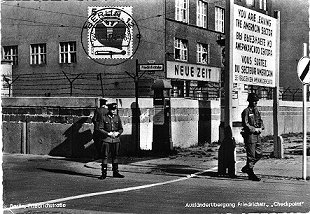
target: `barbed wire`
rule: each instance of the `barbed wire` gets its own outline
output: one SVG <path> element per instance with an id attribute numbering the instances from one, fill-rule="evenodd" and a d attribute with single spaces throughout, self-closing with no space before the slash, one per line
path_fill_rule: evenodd
<path id="1" fill-rule="evenodd" d="M 134 81 L 126 74 L 119 74 L 109 73 L 109 75 L 115 75 L 108 78 L 104 78 L 102 83 L 98 78 L 98 73 L 84 73 L 73 82 L 69 82 L 63 73 L 57 73 L 41 74 L 27 73 L 25 74 L 15 75 L 15 80 L 12 85 L 13 96 L 101 96 L 102 92 L 107 93 L 112 96 L 116 96 L 129 97 L 133 97 L 135 86 Z M 204 82 L 203 84 L 199 84 L 195 86 L 191 86 L 188 94 L 184 95 L 184 90 L 180 96 L 190 97 L 194 99 L 219 99 L 222 91 L 221 84 L 217 82 Z M 280 100 L 291 101 L 298 101 L 302 100 L 302 90 L 298 88 L 281 88 L 279 94 Z M 249 86 L 249 91 L 258 92 L 263 99 L 272 99 L 273 95 L 273 88 L 254 86 Z M 151 90 L 149 86 L 142 83 L 145 81 L 153 81 L 157 78 L 162 77 L 162 75 L 154 73 L 150 74 L 146 73 L 140 80 L 142 84 L 139 89 L 146 89 Z M 66 74 L 72 78 L 77 77 L 77 74 Z"/>

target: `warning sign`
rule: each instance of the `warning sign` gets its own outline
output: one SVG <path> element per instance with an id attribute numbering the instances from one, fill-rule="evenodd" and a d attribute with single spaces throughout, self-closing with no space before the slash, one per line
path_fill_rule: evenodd
<path id="1" fill-rule="evenodd" d="M 233 60 L 232 58 L 233 68 L 233 82 L 245 84 L 271 87 L 275 87 L 276 57 L 276 34 L 277 20 L 274 18 L 235 4 L 231 15 L 233 16 L 232 42 Z"/>

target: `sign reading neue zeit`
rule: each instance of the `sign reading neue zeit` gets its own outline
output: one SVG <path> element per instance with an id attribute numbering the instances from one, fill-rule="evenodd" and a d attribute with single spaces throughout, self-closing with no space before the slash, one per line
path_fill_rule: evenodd
<path id="1" fill-rule="evenodd" d="M 233 18 L 232 36 L 233 56 L 232 62 L 233 64 L 233 83 L 238 83 L 270 87 L 275 87 L 276 57 L 276 30 L 277 20 L 271 17 L 235 4 L 234 3 Z"/>
<path id="2" fill-rule="evenodd" d="M 167 78 L 176 79 L 191 80 L 202 81 L 206 81 L 219 82 L 221 69 L 217 67 L 205 66 L 206 65 L 190 64 L 181 62 L 171 61 L 167 61 Z"/>

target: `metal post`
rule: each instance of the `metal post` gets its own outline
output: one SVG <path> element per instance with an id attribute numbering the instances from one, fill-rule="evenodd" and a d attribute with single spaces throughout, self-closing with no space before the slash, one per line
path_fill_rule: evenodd
<path id="1" fill-rule="evenodd" d="M 70 96 L 72 96 L 73 92 L 73 82 L 70 82 Z"/>
<path id="2" fill-rule="evenodd" d="M 224 135 L 223 139 L 225 139 L 225 132 L 224 130 L 228 129 L 232 130 L 232 105 L 233 73 L 233 66 L 232 62 L 233 56 L 233 37 L 230 33 L 234 26 L 233 25 L 234 13 L 233 15 L 234 4 L 234 0 L 226 0 L 226 14 L 227 20 L 225 24 L 225 60 L 226 66 L 225 64 L 224 81 L 224 127 L 221 127 L 223 131 Z M 223 140 L 220 147 L 219 151 L 218 168 L 218 173 L 221 175 L 226 174 L 226 168 L 225 166 L 227 162 L 227 155 L 230 151 L 227 152 L 226 142 Z M 230 172 L 231 174 L 235 174 L 235 166 L 234 167 L 234 172 Z M 235 151 L 234 152 L 234 160 L 236 160 Z M 231 135 L 226 137 L 232 137 Z"/>
<path id="3" fill-rule="evenodd" d="M 139 66 L 138 59 L 136 59 L 136 68 L 135 75 L 133 75 L 130 73 L 126 71 L 124 72 L 127 74 L 132 78 L 134 79 L 135 87 L 135 99 L 136 107 L 135 105 L 134 115 L 136 130 L 135 129 L 136 145 L 136 150 L 137 152 L 140 151 L 140 119 L 139 102 L 139 79 L 144 75 L 146 71 L 144 71 L 139 77 L 139 70 L 140 72 Z"/>
<path id="4" fill-rule="evenodd" d="M 139 152 L 140 150 L 140 138 L 139 134 L 140 124 L 139 104 L 139 88 L 138 90 L 139 84 L 139 68 L 138 59 L 136 59 L 136 74 L 134 79 L 135 85 L 135 94 L 136 110 L 135 108 L 136 114 L 136 132 L 136 145 L 137 143 L 136 151 Z"/>
<path id="5" fill-rule="evenodd" d="M 307 174 L 307 85 L 305 84 L 303 84 L 303 162 L 303 168 L 302 172 L 303 176 L 302 175 L 303 180 L 306 180 Z"/>
<path id="6" fill-rule="evenodd" d="M 9 97 L 11 97 L 11 85 L 12 84 L 8 83 L 9 91 Z"/>
<path id="7" fill-rule="evenodd" d="M 99 76 L 100 74 L 100 81 L 102 94 L 102 97 L 104 97 L 104 91 L 103 86 L 102 75 L 100 72 Z"/>
<path id="8" fill-rule="evenodd" d="M 279 158 L 280 159 L 284 157 L 283 146 L 281 139 L 280 141 L 279 132 L 278 120 L 279 114 L 279 70 L 280 72 L 279 65 L 279 54 L 276 54 L 276 63 L 275 82 L 275 86 L 273 92 L 273 134 L 274 134 L 273 138 L 274 150 L 274 154 L 275 158 Z M 275 11 L 273 16 L 277 19 L 276 34 L 277 32 L 276 45 L 276 53 L 280 53 L 280 11 Z"/>
<path id="9" fill-rule="evenodd" d="M 227 24 L 225 30 L 225 49 L 226 63 L 224 77 L 225 75 L 224 84 L 224 93 L 225 91 L 224 101 L 225 109 L 224 114 L 225 122 L 225 126 L 229 126 L 232 127 L 232 87 L 233 69 L 231 61 L 232 61 L 232 54 L 233 44 L 232 42 L 233 38 L 231 34 L 230 36 L 230 29 L 233 29 L 233 17 L 229 17 L 232 15 L 234 0 L 227 0 L 226 3 L 226 9 Z"/>
<path id="10" fill-rule="evenodd" d="M 73 80 L 70 80 L 70 79 L 66 74 L 64 71 L 62 71 L 65 76 L 69 82 L 70 84 L 70 96 L 74 95 L 73 94 L 73 83 L 81 74 L 82 76 L 82 73 L 78 74 Z"/>
<path id="11" fill-rule="evenodd" d="M 302 176 L 303 180 L 306 180 L 307 174 L 307 85 L 305 84 L 303 84 L 303 152 L 302 171 Z M 303 47 L 304 56 L 308 56 L 308 44 L 304 42 Z"/>

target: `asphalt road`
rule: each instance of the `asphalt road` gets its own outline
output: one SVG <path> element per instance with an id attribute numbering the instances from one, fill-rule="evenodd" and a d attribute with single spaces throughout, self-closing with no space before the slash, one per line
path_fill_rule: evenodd
<path id="1" fill-rule="evenodd" d="M 45 156 L 29 156 L 3 155 L 3 172 L 4 204 L 8 209 L 3 213 L 116 213 L 235 213 L 262 212 L 266 213 L 283 212 L 310 212 L 310 187 L 309 182 L 300 180 L 286 179 L 281 180 L 277 179 L 267 178 L 260 182 L 249 181 L 244 175 L 234 179 L 215 177 L 212 170 L 183 169 L 177 170 L 176 166 L 166 174 L 155 170 L 136 166 L 131 168 L 121 167 L 122 172 L 126 177 L 122 179 L 112 178 L 110 170 L 106 180 L 99 180 L 100 169 L 86 168 L 85 163 L 69 160 L 56 159 Z M 54 208 L 34 207 L 38 202 L 45 202 Z M 19 205 L 32 204 L 32 207 L 16 209 Z"/>

